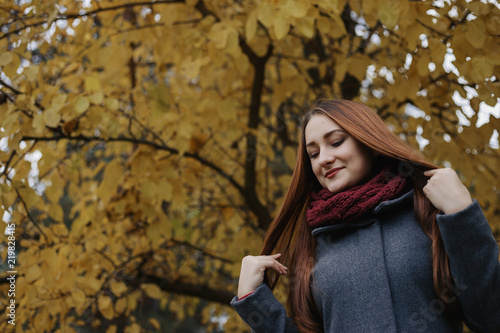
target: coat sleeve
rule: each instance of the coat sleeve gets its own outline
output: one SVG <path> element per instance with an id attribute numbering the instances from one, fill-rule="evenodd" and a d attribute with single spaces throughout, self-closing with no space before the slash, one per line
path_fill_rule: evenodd
<path id="1" fill-rule="evenodd" d="M 473 200 L 472 204 L 463 210 L 449 215 L 438 214 L 437 220 L 443 240 L 445 248 L 450 260 L 450 269 L 455 282 L 455 286 L 449 286 L 450 290 L 455 292 L 461 305 L 465 323 L 475 332 L 487 332 L 496 333 L 500 332 L 500 273 L 499 248 L 488 223 L 477 201 Z"/>
<path id="2" fill-rule="evenodd" d="M 269 287 L 265 284 L 262 284 L 251 294 L 240 300 L 235 296 L 231 302 L 231 304 L 240 316 L 251 328 L 253 332 L 258 333 L 262 332 L 263 333 L 273 332 L 280 333 L 287 333 L 298 332 L 294 322 L 291 318 L 287 317 L 285 308 L 281 303 L 277 301 Z"/>

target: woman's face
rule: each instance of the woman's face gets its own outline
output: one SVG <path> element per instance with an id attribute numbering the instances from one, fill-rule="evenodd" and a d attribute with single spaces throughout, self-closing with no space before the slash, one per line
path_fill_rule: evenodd
<path id="1" fill-rule="evenodd" d="M 312 116 L 305 129 L 305 139 L 307 152 L 309 156 L 313 172 L 321 185 L 332 193 L 337 193 L 360 184 L 367 178 L 371 171 L 373 155 L 371 151 L 355 139 L 333 120 L 324 114 L 319 113 Z"/>

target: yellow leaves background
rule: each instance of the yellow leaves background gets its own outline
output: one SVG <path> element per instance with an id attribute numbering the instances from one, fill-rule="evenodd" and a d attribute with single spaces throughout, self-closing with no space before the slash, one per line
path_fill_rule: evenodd
<path id="1" fill-rule="evenodd" d="M 236 291 L 240 260 L 245 255 L 259 253 L 266 228 L 281 205 L 295 162 L 300 119 L 312 100 L 320 98 L 347 98 L 363 102 L 375 109 L 398 135 L 419 149 L 433 162 L 455 168 L 483 207 L 496 236 L 500 238 L 498 164 L 499 39 L 500 15 L 497 5 L 474 2 L 305 0 L 228 2 L 216 0 L 175 2 L 92 1 L 88 2 L 35 0 L 17 5 L 3 5 L 0 15 L 4 33 L 0 38 L 0 217 L 16 226 L 18 275 L 16 290 L 18 325 L 32 331 L 72 331 L 81 326 L 104 332 L 191 331 L 202 328 L 235 332 L 248 330 L 227 304 Z M 4 234 L 0 246 L 2 261 L 7 257 Z M 489 116 L 485 105 L 495 107 Z M 0 293 L 7 291 L 2 283 Z"/>

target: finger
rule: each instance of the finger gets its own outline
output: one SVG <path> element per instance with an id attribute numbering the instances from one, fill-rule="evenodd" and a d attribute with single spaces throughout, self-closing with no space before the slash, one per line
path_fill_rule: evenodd
<path id="1" fill-rule="evenodd" d="M 432 177 L 435 173 L 437 173 L 439 169 L 430 169 L 432 170 L 428 170 L 424 171 L 424 175 L 428 177 Z"/>
<path id="2" fill-rule="evenodd" d="M 285 271 L 284 266 L 277 262 L 276 261 L 272 267 L 274 270 L 280 274 L 286 274 L 286 269 Z"/>
<path id="3" fill-rule="evenodd" d="M 280 257 L 281 255 L 279 252 L 278 254 L 270 256 L 268 257 L 273 258 L 274 261 L 278 264 L 280 268 L 286 271 L 288 268 L 278 261 L 276 259 Z"/>
<path id="4" fill-rule="evenodd" d="M 429 196 L 428 191 L 426 187 L 428 186 L 424 186 L 422 190 L 424 195 L 428 198 L 428 194 Z"/>
<path id="5" fill-rule="evenodd" d="M 281 257 L 281 253 L 275 253 L 277 254 L 267 255 L 261 255 L 254 258 L 259 259 L 267 259 L 271 258 L 272 259 L 276 259 L 280 257 Z"/>
<path id="6" fill-rule="evenodd" d="M 266 267 L 276 266 L 277 267 L 281 269 L 282 269 L 286 270 L 287 268 L 282 264 L 276 260 L 272 259 L 264 261 Z"/>
<path id="7" fill-rule="evenodd" d="M 287 268 L 287 267 L 282 264 L 278 262 L 276 262 L 278 267 L 279 267 L 283 274 L 286 274 L 288 269 Z"/>
<path id="8" fill-rule="evenodd" d="M 269 268 L 270 268 L 281 274 L 286 274 L 287 270 L 287 269 L 284 265 L 273 259 L 274 260 L 267 260 L 262 262 L 264 269 Z"/>

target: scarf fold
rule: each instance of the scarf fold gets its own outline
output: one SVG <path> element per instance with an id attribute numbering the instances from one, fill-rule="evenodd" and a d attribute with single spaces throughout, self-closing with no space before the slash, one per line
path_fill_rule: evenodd
<path id="1" fill-rule="evenodd" d="M 379 203 L 396 198 L 404 192 L 407 183 L 406 179 L 400 176 L 390 172 L 390 168 L 386 168 L 367 183 L 359 185 L 338 193 L 333 193 L 324 188 L 318 191 L 311 193 L 311 201 L 306 213 L 306 219 L 308 224 L 313 228 L 340 223 L 347 223 L 373 210 Z"/>

